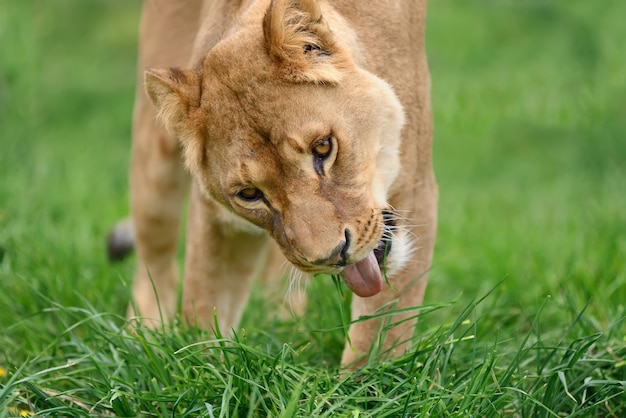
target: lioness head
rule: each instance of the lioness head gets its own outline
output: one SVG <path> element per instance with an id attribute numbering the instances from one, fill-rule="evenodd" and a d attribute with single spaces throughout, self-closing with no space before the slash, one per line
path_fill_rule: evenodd
<path id="1" fill-rule="evenodd" d="M 147 70 L 146 75 L 147 92 L 159 110 L 161 117 L 183 142 L 185 163 L 206 194 L 233 212 L 267 231 L 279 244 L 287 259 L 300 270 L 312 273 L 342 274 L 348 286 L 361 297 L 379 293 L 383 285 L 380 265 L 388 258 L 390 271 L 398 267 L 395 252 L 403 259 L 402 245 L 392 243 L 392 219 L 387 201 L 387 193 L 399 169 L 398 151 L 403 121 L 401 105 L 389 86 L 382 80 L 358 67 L 348 47 L 329 26 L 318 4 L 312 0 L 274 0 L 264 13 L 245 12 L 240 23 L 209 51 L 200 68 L 193 70 Z"/>

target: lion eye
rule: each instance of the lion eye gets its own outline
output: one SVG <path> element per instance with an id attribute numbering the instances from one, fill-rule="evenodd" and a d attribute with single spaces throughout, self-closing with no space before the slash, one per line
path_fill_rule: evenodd
<path id="1" fill-rule="evenodd" d="M 333 144 L 332 135 L 320 140 L 313 145 L 312 149 L 313 159 L 313 163 L 315 171 L 321 176 L 325 176 L 324 167 L 324 162 L 330 155 L 333 148 Z"/>
<path id="2" fill-rule="evenodd" d="M 321 158 L 325 158 L 329 156 L 332 150 L 332 144 L 330 136 L 316 143 L 313 148 L 313 152 L 316 157 Z"/>
<path id="3" fill-rule="evenodd" d="M 251 187 L 243 189 L 242 190 L 238 192 L 237 196 L 243 200 L 247 201 L 248 202 L 254 202 L 262 198 L 263 197 L 263 193 L 258 189 L 256 188 Z"/>

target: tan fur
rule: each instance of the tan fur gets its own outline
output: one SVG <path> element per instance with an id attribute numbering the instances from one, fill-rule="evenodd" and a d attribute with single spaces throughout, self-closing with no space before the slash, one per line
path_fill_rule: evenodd
<path id="1" fill-rule="evenodd" d="M 181 145 L 184 164 L 192 177 L 182 309 L 189 321 L 210 329 L 215 311 L 223 333 L 237 326 L 249 295 L 251 284 L 266 259 L 270 235 L 289 262 L 304 272 L 336 274 L 342 270 L 340 260 L 356 264 L 376 248 L 385 230 L 382 211 L 392 209 L 399 215 L 386 267 L 391 285 L 373 297 L 353 297 L 352 319 L 384 309 L 420 306 L 422 301 L 435 238 L 437 191 L 431 161 L 430 81 L 424 50 L 425 0 L 374 2 L 298 0 L 146 0 L 141 29 L 139 70 L 147 92 L 137 91 L 131 176 L 132 211 L 139 260 L 133 293 L 140 316 L 159 319 L 159 306 L 151 286 L 153 282 L 165 317 L 174 313 L 177 276 L 174 262 L 182 202 L 189 183 L 179 159 Z M 353 368 L 364 362 L 372 344 L 378 342 L 379 321 L 364 321 L 350 327 L 351 346 L 346 346 L 341 364 Z M 381 349 L 393 348 L 386 356 L 401 355 L 414 328 L 414 319 L 390 329 Z M 321 163 L 315 161 L 315 147 L 328 138 L 333 148 Z M 263 198 L 248 200 L 242 198 L 241 190 L 261 190 Z M 402 321 L 415 313 L 394 316 L 394 321 Z"/>

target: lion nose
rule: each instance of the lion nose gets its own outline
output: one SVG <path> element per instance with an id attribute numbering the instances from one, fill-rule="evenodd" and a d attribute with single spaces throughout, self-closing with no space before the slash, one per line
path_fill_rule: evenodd
<path id="1" fill-rule="evenodd" d="M 345 266 L 347 263 L 347 254 L 350 244 L 350 233 L 348 229 L 345 229 L 344 233 L 345 237 L 345 240 L 343 240 L 332 250 L 328 256 L 311 262 L 311 264 L 318 265 L 330 265 Z"/>

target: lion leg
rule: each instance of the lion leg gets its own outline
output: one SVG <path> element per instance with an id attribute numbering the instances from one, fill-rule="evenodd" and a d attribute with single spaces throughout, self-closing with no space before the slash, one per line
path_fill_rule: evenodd
<path id="1" fill-rule="evenodd" d="M 237 327 L 249 297 L 253 281 L 259 272 L 259 267 L 266 256 L 268 237 L 266 233 L 242 222 L 217 204 L 204 197 L 194 182 L 191 194 L 188 223 L 183 300 L 183 313 L 189 323 L 205 329 L 214 329 L 214 315 L 216 316 L 219 329 L 224 335 L 228 335 L 232 329 Z"/>
<path id="2" fill-rule="evenodd" d="M 137 263 L 133 291 L 136 313 L 147 319 L 169 318 L 175 314 L 178 276 L 178 270 L 175 259 L 181 220 L 182 206 L 188 185 L 187 176 L 178 160 L 176 140 L 156 126 L 149 128 L 143 124 L 138 130 L 133 147 L 131 169 L 131 210 L 136 239 Z M 153 124 L 147 118 L 148 111 L 143 111 L 139 105 L 136 121 L 144 120 L 145 124 Z M 162 153 L 163 146 L 169 142 L 169 153 Z M 156 140 L 161 144 L 147 144 Z M 134 314 L 129 308 L 129 315 Z"/>
<path id="3" fill-rule="evenodd" d="M 178 140 L 166 131 L 156 119 L 156 111 L 144 92 L 143 73 L 146 68 L 155 66 L 186 65 L 195 34 L 194 20 L 198 20 L 193 6 L 201 7 L 199 1 L 187 8 L 177 7 L 176 2 L 158 1 L 145 1 L 141 23 L 137 89 L 133 121 L 133 141 L 130 172 L 131 214 L 136 239 L 137 263 L 133 291 L 136 313 L 146 318 L 158 319 L 173 316 L 176 307 L 178 270 L 175 259 L 180 226 L 183 201 L 187 193 L 189 181 L 180 161 Z M 134 314 L 132 306 L 129 310 L 129 317 Z M 168 28 L 181 28 L 172 33 Z"/>
<path id="4" fill-rule="evenodd" d="M 418 307 L 422 304 L 425 291 L 434 248 L 436 229 L 437 188 L 433 177 L 432 184 L 425 184 L 417 191 L 411 223 L 415 226 L 407 226 L 404 232 L 414 235 L 416 249 L 407 265 L 399 272 L 390 278 L 390 285 L 385 285 L 384 291 L 370 298 L 363 298 L 353 295 L 351 311 L 352 321 L 356 320 L 365 315 L 370 315 L 387 311 Z M 350 343 L 346 343 L 342 358 L 342 366 L 353 371 L 367 362 L 369 352 L 379 352 L 386 358 L 392 358 L 403 354 L 409 346 L 416 324 L 416 310 L 376 320 L 371 320 L 354 323 L 349 330 Z"/>

